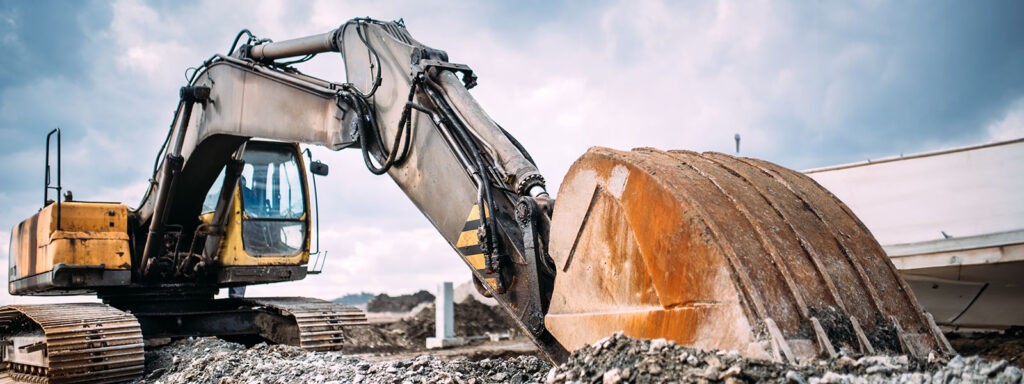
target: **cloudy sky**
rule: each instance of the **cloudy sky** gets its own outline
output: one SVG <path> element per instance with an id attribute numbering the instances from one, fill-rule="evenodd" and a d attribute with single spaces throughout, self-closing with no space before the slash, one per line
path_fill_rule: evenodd
<path id="1" fill-rule="evenodd" d="M 186 68 L 227 49 L 240 28 L 277 40 L 330 31 L 351 17 L 403 18 L 414 38 L 448 52 L 452 61 L 470 65 L 481 78 L 473 92 L 485 109 L 526 145 L 555 189 L 571 162 L 591 146 L 733 151 L 733 134 L 742 134 L 742 155 L 762 158 L 799 169 L 1024 137 L 1024 1 L 777 2 L 773 1 L 714 2 L 608 1 L 422 2 L 265 1 L 67 2 L 0 0 L 0 187 L 0 256 L 6 264 L 10 228 L 40 208 L 45 132 L 57 126 L 64 131 L 64 184 L 78 199 L 138 203 L 150 175 L 152 161 L 170 123 Z M 335 152 L 314 148 L 315 155 L 331 166 L 331 176 L 320 181 L 322 247 L 330 251 L 325 273 L 299 282 L 252 288 L 253 294 L 302 295 L 330 298 L 357 291 L 400 293 L 430 287 L 441 280 L 466 281 L 470 274 L 429 224 L 388 178 L 369 175 L 355 151 Z M 299 69 L 338 82 L 345 81 L 339 55 L 321 55 Z M 0 303 L 30 301 L 0 294 Z"/>

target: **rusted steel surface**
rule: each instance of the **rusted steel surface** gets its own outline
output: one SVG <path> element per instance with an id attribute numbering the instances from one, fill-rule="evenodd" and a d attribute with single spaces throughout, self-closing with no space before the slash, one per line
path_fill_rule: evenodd
<path id="1" fill-rule="evenodd" d="M 646 148 L 626 152 L 594 147 L 573 165 L 560 188 L 552 222 L 550 251 L 559 269 L 546 326 L 570 351 L 620 330 L 635 337 L 663 337 L 696 347 L 735 350 L 749 356 L 793 360 L 802 356 L 829 355 L 842 348 L 850 351 L 873 350 L 921 355 L 932 351 L 947 352 L 942 334 L 935 333 L 913 295 L 871 234 L 843 203 L 807 177 L 769 162 L 714 153 L 668 152 Z"/>
<path id="2" fill-rule="evenodd" d="M 5 368 L 12 377 L 50 383 L 111 383 L 128 381 L 141 377 L 144 367 L 144 353 L 143 340 L 140 327 L 134 316 L 106 305 L 95 303 L 74 304 L 14 305 L 0 307 L 0 331 L 5 339 L 23 334 L 40 333 L 45 334 L 45 357 L 40 365 L 14 364 L 5 364 Z"/>
<path id="3" fill-rule="evenodd" d="M 11 236 L 10 257 L 12 269 L 7 280 L 12 281 L 50 271 L 58 264 L 97 266 L 102 265 L 111 270 L 126 270 L 130 268 L 130 258 L 128 254 L 127 209 L 124 204 L 85 202 L 63 202 L 59 221 L 55 204 L 50 204 L 42 209 L 36 214 L 13 227 Z M 57 227 L 58 220 L 61 224 L 60 230 Z"/>
<path id="4" fill-rule="evenodd" d="M 346 327 L 368 325 L 365 313 L 357 308 L 352 306 L 340 304 L 318 299 L 299 297 L 269 297 L 245 299 L 252 303 L 277 312 L 289 319 L 294 319 L 294 326 L 276 327 L 269 327 L 283 333 L 278 335 L 271 335 L 273 339 L 311 351 L 322 351 L 341 350 L 344 339 L 344 332 Z"/>

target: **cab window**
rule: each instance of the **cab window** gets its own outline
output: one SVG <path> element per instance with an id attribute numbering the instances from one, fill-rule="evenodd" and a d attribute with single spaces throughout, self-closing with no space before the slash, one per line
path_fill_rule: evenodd
<path id="1" fill-rule="evenodd" d="M 305 211 L 305 201 L 296 158 L 294 154 L 290 151 L 263 149 L 247 149 L 243 156 L 245 163 L 239 182 L 240 191 L 246 215 L 253 218 L 295 219 L 301 218 Z"/>
<path id="2" fill-rule="evenodd" d="M 208 191 L 203 203 L 201 214 L 205 214 L 214 211 L 216 208 L 223 182 L 225 170 L 222 169 L 216 180 Z"/>
<path id="3" fill-rule="evenodd" d="M 242 236 L 244 251 L 255 256 L 289 256 L 300 252 L 305 244 L 306 234 L 305 199 L 302 176 L 294 148 L 284 145 L 279 146 L 250 143 L 243 154 L 245 164 L 239 180 L 239 190 L 243 211 Z"/>

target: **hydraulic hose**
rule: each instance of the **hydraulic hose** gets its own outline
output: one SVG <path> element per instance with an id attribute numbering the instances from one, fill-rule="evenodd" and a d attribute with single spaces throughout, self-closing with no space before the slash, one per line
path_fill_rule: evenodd
<path id="1" fill-rule="evenodd" d="M 488 211 L 481 213 L 481 217 L 487 229 L 487 241 L 492 255 L 488 263 L 488 273 L 492 273 L 495 266 L 494 262 L 499 260 L 491 260 L 495 254 L 499 254 L 501 246 L 496 223 L 493 216 L 496 211 L 489 178 L 485 172 L 488 168 L 483 160 L 479 149 L 466 129 L 460 125 L 457 119 L 453 117 L 454 112 L 449 107 L 441 96 L 441 86 L 428 77 L 425 77 L 426 91 L 436 106 L 463 142 L 468 148 L 470 153 L 477 164 L 477 174 L 480 180 L 480 188 L 483 196 L 479 205 Z"/>
<path id="2" fill-rule="evenodd" d="M 350 97 L 348 100 L 360 109 L 360 115 L 369 118 L 360 122 L 360 140 L 364 161 L 369 171 L 376 175 L 381 175 L 388 171 L 393 165 L 402 163 L 408 154 L 411 140 L 411 117 L 413 101 L 418 82 L 413 83 L 409 93 L 408 100 L 405 106 L 392 144 L 389 150 L 384 147 L 380 131 L 375 120 L 373 108 L 360 97 Z M 375 166 L 371 157 L 371 151 L 375 153 L 380 166 Z M 376 142 L 372 144 L 368 141 L 371 136 Z M 404 138 L 404 145 L 398 146 L 403 143 Z"/>

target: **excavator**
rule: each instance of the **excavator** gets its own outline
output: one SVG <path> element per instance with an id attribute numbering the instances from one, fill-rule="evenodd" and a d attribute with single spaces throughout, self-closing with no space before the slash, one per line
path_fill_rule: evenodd
<path id="1" fill-rule="evenodd" d="M 732 350 L 749 357 L 793 362 L 812 357 L 852 353 L 949 354 L 953 349 L 863 223 L 835 196 L 802 174 L 765 161 L 722 154 L 640 148 L 627 151 L 592 147 L 570 167 L 554 199 L 526 147 L 486 113 L 469 92 L 479 78 L 469 66 L 450 61 L 447 52 L 420 43 L 409 34 L 403 22 L 356 18 L 327 33 L 277 42 L 241 30 L 226 54 L 214 54 L 191 73 L 154 166 L 152 180 L 139 206 L 60 199 L 60 132 L 48 135 L 44 208 L 12 229 L 8 289 L 12 295 L 97 295 L 101 303 L 13 305 L 0 308 L 0 340 L 4 373 L 16 379 L 52 382 L 117 382 L 135 379 L 143 373 L 145 340 L 193 336 L 246 337 L 319 351 L 340 349 L 347 329 L 365 323 L 365 315 L 356 308 L 306 297 L 215 297 L 219 289 L 303 279 L 316 271 L 311 242 L 314 232 L 315 177 L 328 175 L 328 167 L 300 151 L 299 144 L 359 150 L 370 173 L 390 176 L 466 264 L 478 291 L 495 299 L 549 361 L 563 362 L 572 351 L 617 332 L 640 338 L 663 338 L 696 348 Z M 347 82 L 332 82 L 302 73 L 294 66 L 322 53 L 341 53 Z M 51 185 L 50 148 L 53 134 L 57 140 L 57 186 Z"/>

